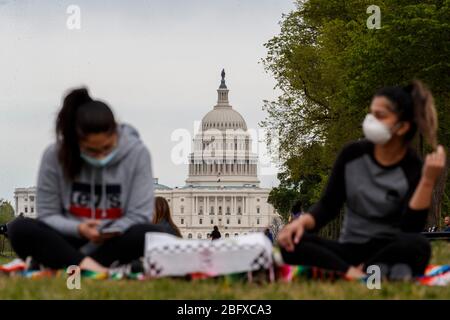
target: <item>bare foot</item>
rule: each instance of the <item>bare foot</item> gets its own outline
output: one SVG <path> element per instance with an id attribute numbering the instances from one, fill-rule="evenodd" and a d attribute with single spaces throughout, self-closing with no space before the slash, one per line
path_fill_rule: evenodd
<path id="1" fill-rule="evenodd" d="M 350 280 L 358 280 L 363 278 L 367 276 L 367 274 L 366 273 L 362 271 L 362 265 L 355 267 L 351 266 L 348 270 L 345 275 L 346 278 Z"/>
<path id="2" fill-rule="evenodd" d="M 108 268 L 106 268 L 101 265 L 90 257 L 85 257 L 81 262 L 79 265 L 79 266 L 81 269 L 93 271 L 98 272 L 108 272 Z"/>

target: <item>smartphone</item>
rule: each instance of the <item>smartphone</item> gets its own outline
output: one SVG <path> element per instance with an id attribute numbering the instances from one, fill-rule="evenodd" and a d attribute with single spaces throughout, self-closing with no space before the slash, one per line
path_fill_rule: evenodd
<path id="1" fill-rule="evenodd" d="M 102 228 L 100 231 L 101 234 L 106 234 L 117 233 L 121 233 L 121 230 L 119 228 L 115 227 L 111 227 L 107 228 Z"/>
<path id="2" fill-rule="evenodd" d="M 112 226 L 112 224 L 116 221 L 112 220 L 110 221 L 109 221 L 103 225 L 99 227 L 100 228 L 98 229 L 101 234 L 120 233 L 122 232 L 116 227 Z"/>

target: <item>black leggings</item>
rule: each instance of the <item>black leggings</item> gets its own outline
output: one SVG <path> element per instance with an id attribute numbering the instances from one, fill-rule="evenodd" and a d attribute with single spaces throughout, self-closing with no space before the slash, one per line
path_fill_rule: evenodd
<path id="1" fill-rule="evenodd" d="M 352 243 L 342 243 L 335 241 L 322 238 L 314 234 L 309 233 L 305 233 L 293 252 L 288 252 L 283 249 L 281 251 L 284 262 L 288 264 L 313 266 L 345 273 L 352 266 L 356 266 L 363 264 L 365 268 L 371 265 L 377 265 L 382 264 L 390 266 L 400 263 L 406 264 L 410 266 L 414 275 L 422 275 L 431 257 L 431 247 L 427 239 L 420 234 L 406 233 L 402 233 L 390 240 L 374 239 L 362 244 Z"/>
<path id="2" fill-rule="evenodd" d="M 19 257 L 24 260 L 30 256 L 37 262 L 47 267 L 55 269 L 64 268 L 71 265 L 79 265 L 82 260 L 87 256 L 78 249 L 89 242 L 86 239 L 64 236 L 46 224 L 38 220 L 27 218 L 19 218 L 8 224 L 8 236 L 14 250 Z M 150 224 L 138 224 L 131 227 L 120 236 L 109 239 L 99 246 L 89 257 L 108 268 L 113 262 L 118 261 L 122 264 L 127 263 L 144 255 L 144 242 L 146 232 L 168 232 L 163 227 Z"/>

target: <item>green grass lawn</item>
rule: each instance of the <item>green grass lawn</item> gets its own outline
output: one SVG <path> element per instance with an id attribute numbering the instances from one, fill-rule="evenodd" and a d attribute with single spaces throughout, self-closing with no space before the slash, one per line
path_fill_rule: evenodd
<path id="1" fill-rule="evenodd" d="M 201 280 L 190 282 L 184 280 L 164 279 L 141 282 L 128 280 L 115 281 L 111 280 L 98 280 L 82 279 L 81 290 L 67 290 L 65 277 L 33 280 L 20 278 L 9 278 L 0 276 L 0 299 L 450 299 L 450 287 L 427 287 L 411 283 L 382 283 L 382 290 L 369 290 L 363 283 L 341 281 L 333 282 L 326 282 L 303 280 L 287 284 L 283 283 L 267 284 L 230 283 L 224 280 Z M 450 264 L 450 242 L 434 242 L 433 247 L 433 256 L 432 263 L 439 264 Z M 11 259 L 0 258 L 0 264 Z"/>

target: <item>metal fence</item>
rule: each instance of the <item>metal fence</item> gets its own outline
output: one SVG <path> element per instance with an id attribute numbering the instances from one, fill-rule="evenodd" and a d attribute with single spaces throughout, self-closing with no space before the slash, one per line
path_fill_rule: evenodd
<path id="1" fill-rule="evenodd" d="M 343 218 L 343 214 L 342 210 L 338 217 L 329 223 L 318 232 L 321 237 L 333 240 L 337 240 L 339 237 L 340 232 Z"/>

